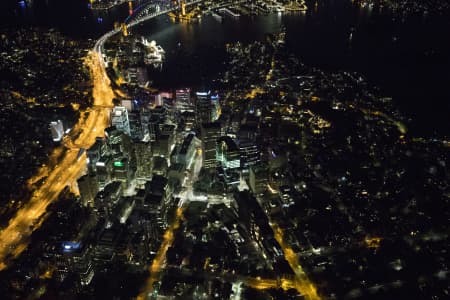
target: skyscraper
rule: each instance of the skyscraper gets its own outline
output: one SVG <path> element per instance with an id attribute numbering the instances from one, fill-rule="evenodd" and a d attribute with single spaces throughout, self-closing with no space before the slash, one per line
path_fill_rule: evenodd
<path id="1" fill-rule="evenodd" d="M 240 152 L 238 147 L 234 141 L 228 136 L 223 136 L 218 139 L 217 146 L 216 156 L 217 160 L 222 166 L 225 170 L 230 169 L 235 169 L 240 167 Z"/>
<path id="2" fill-rule="evenodd" d="M 196 95 L 196 106 L 197 118 L 197 122 L 201 124 L 204 123 L 209 123 L 212 121 L 211 116 L 211 102 L 209 98 L 210 92 L 197 92 Z"/>
<path id="3" fill-rule="evenodd" d="M 197 119 L 199 123 L 204 123 L 215 122 L 219 117 L 221 113 L 221 109 L 219 100 L 219 96 L 217 94 L 213 94 L 209 91 L 207 92 L 197 92 L 196 95 L 197 99 L 196 103 L 197 113 Z"/>
<path id="4" fill-rule="evenodd" d="M 61 120 L 57 120 L 59 121 L 52 121 L 50 124 L 50 129 L 52 136 L 53 141 L 58 142 L 60 142 L 62 139 L 64 134 L 64 130 L 63 125 Z"/>
<path id="5" fill-rule="evenodd" d="M 214 122 L 218 120 L 221 114 L 221 108 L 218 94 L 214 94 L 216 95 L 211 95 L 210 99 L 211 107 L 211 121 Z"/>
<path id="6" fill-rule="evenodd" d="M 257 164 L 259 165 L 254 165 L 250 167 L 249 181 L 250 187 L 254 194 L 257 195 L 262 194 L 267 188 L 269 173 L 269 169 L 267 165 L 265 164 Z"/>
<path id="7" fill-rule="evenodd" d="M 194 111 L 194 106 L 191 100 L 190 91 L 191 93 L 190 89 L 180 89 L 176 90 L 176 106 L 177 110 L 181 112 L 188 111 Z"/>
<path id="8" fill-rule="evenodd" d="M 94 200 L 96 195 L 99 190 L 97 179 L 95 175 L 84 175 L 77 180 L 78 187 L 80 194 L 81 201 L 82 205 L 87 206 L 93 206 L 94 204 Z"/>
<path id="9" fill-rule="evenodd" d="M 136 171 L 136 177 L 140 184 L 145 181 L 150 179 L 152 174 L 152 162 L 153 152 L 151 146 L 149 142 L 138 142 L 133 146 L 135 147 L 136 163 L 137 170 Z"/>
<path id="10" fill-rule="evenodd" d="M 130 125 L 128 115 L 128 113 L 125 107 L 117 106 L 115 107 L 114 107 L 112 112 L 111 115 L 111 122 L 112 126 L 114 126 L 119 130 L 128 135 L 130 135 L 131 134 L 130 129 Z"/>
<path id="11" fill-rule="evenodd" d="M 216 147 L 217 141 L 220 136 L 221 132 L 221 128 L 219 123 L 215 122 L 213 123 L 203 123 L 201 126 L 201 134 L 203 145 L 203 167 L 206 169 L 214 169 L 216 166 Z"/>

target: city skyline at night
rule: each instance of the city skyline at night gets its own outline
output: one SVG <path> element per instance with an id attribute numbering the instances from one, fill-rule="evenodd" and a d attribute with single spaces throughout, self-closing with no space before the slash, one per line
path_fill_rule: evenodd
<path id="1" fill-rule="evenodd" d="M 54 0 L 13 1 L 2 2 L 0 20 L 0 115 L 2 176 L 0 182 L 0 290 L 6 299 L 168 299 L 447 299 L 448 287 L 449 154 L 450 130 L 448 119 L 450 94 L 447 88 L 450 81 L 450 7 L 447 1 L 383 0 L 170 1 Z"/>

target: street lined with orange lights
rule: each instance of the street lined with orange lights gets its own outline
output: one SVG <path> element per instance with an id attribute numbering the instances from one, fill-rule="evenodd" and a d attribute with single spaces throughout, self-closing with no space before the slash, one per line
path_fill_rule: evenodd
<path id="1" fill-rule="evenodd" d="M 162 243 L 158 251 L 155 256 L 149 269 L 150 277 L 148 278 L 142 291 L 136 299 L 142 300 L 147 299 L 148 295 L 152 293 L 154 285 L 160 278 L 161 272 L 165 265 L 167 251 L 174 241 L 175 237 L 176 230 L 180 227 L 183 216 L 183 208 L 178 207 L 176 212 L 174 221 L 172 223 L 167 229 L 164 234 Z"/>
<path id="2" fill-rule="evenodd" d="M 27 248 L 31 234 L 42 224 L 48 206 L 55 201 L 66 186 L 71 186 L 84 171 L 86 164 L 86 156 L 78 157 L 78 150 L 58 147 L 50 156 L 48 165 L 42 167 L 35 176 L 28 181 L 32 188 L 36 182 L 43 182 L 33 193 L 31 199 L 20 208 L 5 228 L 0 231 L 0 270 L 7 268 L 12 259 L 16 258 Z M 111 107 L 114 95 L 102 61 L 101 55 L 97 52 L 90 52 L 85 62 L 90 69 L 93 82 L 93 106 Z M 80 134 L 71 142 L 76 145 L 90 146 L 109 124 L 109 108 L 92 110 L 86 118 L 81 117 L 79 122 L 72 130 Z"/>
<path id="3" fill-rule="evenodd" d="M 289 265 L 295 274 L 294 287 L 305 299 L 312 300 L 319 300 L 322 298 L 317 294 L 317 289 L 305 272 L 300 264 L 296 253 L 292 249 L 285 241 L 283 232 L 279 226 L 274 223 L 270 223 L 276 240 L 283 250 L 284 256 Z"/>

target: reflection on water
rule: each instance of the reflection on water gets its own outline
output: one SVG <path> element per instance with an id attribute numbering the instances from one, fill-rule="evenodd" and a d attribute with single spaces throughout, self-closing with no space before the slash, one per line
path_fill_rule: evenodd
<path id="1" fill-rule="evenodd" d="M 381 94 L 392 97 L 401 105 L 404 112 L 411 115 L 417 122 L 411 126 L 421 134 L 429 134 L 437 130 L 444 134 L 450 130 L 445 120 L 449 110 L 450 93 L 446 87 L 450 81 L 450 60 L 447 54 L 450 50 L 450 20 L 443 17 L 426 18 L 419 16 L 402 19 L 394 18 L 388 13 L 368 8 L 361 8 L 334 2 L 303 14 L 275 14 L 250 18 L 241 17 L 237 20 L 225 19 L 222 23 L 211 17 L 203 17 L 199 24 L 174 24 L 166 17 L 157 18 L 139 27 L 134 31 L 157 41 L 168 53 L 167 60 L 162 71 L 151 70 L 150 74 L 156 86 L 164 88 L 186 86 L 206 86 L 211 84 L 210 79 L 218 76 L 224 69 L 223 63 L 225 56 L 224 44 L 235 41 L 250 42 L 256 39 L 262 40 L 265 34 L 278 32 L 283 25 L 287 31 L 287 44 L 291 51 L 307 64 L 327 70 L 339 70 L 356 71 L 366 76 L 371 83 L 381 88 Z"/>
<path id="2" fill-rule="evenodd" d="M 418 16 L 396 18 L 388 12 L 369 8 L 360 8 L 347 0 L 322 2 L 305 13 L 289 14 L 274 14 L 249 18 L 242 17 L 236 20 L 225 18 L 223 23 L 205 15 L 198 24 L 174 23 L 164 16 L 151 20 L 131 30 L 158 42 L 167 51 L 167 59 L 162 71 L 153 70 L 150 75 L 157 87 L 208 86 L 212 77 L 216 77 L 224 68 L 223 62 L 225 58 L 224 44 L 235 41 L 249 42 L 258 39 L 263 39 L 265 34 L 279 31 L 282 25 L 286 27 L 288 48 L 307 64 L 330 70 L 344 70 L 360 72 L 381 89 L 383 94 L 393 97 L 403 106 L 403 110 L 418 120 L 417 129 L 449 131 L 446 116 L 450 109 L 450 91 L 447 87 L 450 80 L 450 19 L 443 16 Z M 67 34 L 82 37 L 95 37 L 112 28 L 114 22 L 124 20 L 128 14 L 127 3 L 109 11 L 94 12 L 89 9 L 85 0 L 33 0 L 31 4 L 22 9 L 16 1 L 14 8 L 2 9 L 0 13 L 7 14 L 0 22 L 5 23 L 27 24 L 31 23 L 55 27 Z"/>

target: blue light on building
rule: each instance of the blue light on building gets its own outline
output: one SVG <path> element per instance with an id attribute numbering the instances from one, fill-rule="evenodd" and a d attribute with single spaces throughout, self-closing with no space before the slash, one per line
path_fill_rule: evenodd
<path id="1" fill-rule="evenodd" d="M 70 253 L 80 249 L 81 247 L 81 243 L 79 242 L 75 242 L 67 241 L 62 243 L 62 251 L 66 253 Z"/>

